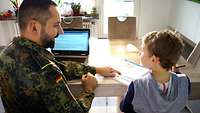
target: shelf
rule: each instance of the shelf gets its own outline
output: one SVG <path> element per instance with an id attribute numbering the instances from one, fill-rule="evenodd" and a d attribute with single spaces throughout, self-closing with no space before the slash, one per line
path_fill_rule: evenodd
<path id="1" fill-rule="evenodd" d="M 18 19 L 14 16 L 12 17 L 0 17 L 0 21 L 5 21 L 14 20 Z"/>
<path id="2" fill-rule="evenodd" d="M 91 16 L 61 16 L 61 18 L 77 18 L 90 19 L 99 19 L 99 18 Z"/>

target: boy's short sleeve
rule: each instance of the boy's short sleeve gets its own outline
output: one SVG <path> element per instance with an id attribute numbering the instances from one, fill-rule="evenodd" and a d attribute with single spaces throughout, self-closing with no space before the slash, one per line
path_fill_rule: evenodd
<path id="1" fill-rule="evenodd" d="M 129 86 L 127 91 L 125 95 L 120 103 L 120 110 L 125 113 L 135 113 L 134 109 L 133 111 L 132 101 L 134 97 L 134 84 L 132 81 L 131 84 Z"/>

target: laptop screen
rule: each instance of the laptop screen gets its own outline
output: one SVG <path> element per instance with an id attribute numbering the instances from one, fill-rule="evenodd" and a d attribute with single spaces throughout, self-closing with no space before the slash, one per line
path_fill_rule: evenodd
<path id="1" fill-rule="evenodd" d="M 90 30 L 88 29 L 62 29 L 64 30 L 64 34 L 60 34 L 56 39 L 55 37 L 55 45 L 53 49 L 52 50 L 53 53 L 58 54 L 76 55 L 88 55 L 89 53 L 89 44 Z"/>

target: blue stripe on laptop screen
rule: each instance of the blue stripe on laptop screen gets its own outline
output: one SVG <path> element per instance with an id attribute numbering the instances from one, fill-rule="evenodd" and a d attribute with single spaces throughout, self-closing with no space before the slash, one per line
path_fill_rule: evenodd
<path id="1" fill-rule="evenodd" d="M 55 45 L 53 49 L 54 50 L 70 51 L 87 51 L 88 49 L 89 40 L 88 36 L 89 38 L 88 34 L 89 35 L 88 31 L 64 31 L 64 34 L 60 34 L 56 39 L 55 37 Z"/>

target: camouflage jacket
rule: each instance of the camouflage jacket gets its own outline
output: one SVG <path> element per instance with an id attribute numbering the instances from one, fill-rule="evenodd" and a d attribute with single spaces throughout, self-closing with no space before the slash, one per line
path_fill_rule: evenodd
<path id="1" fill-rule="evenodd" d="M 2 92 L 2 99 L 5 109 L 7 113 L 86 113 L 90 110 L 91 103 L 94 97 L 94 93 L 87 91 L 82 90 L 77 99 L 72 95 L 68 87 L 67 82 L 69 80 L 81 78 L 82 75 L 88 72 L 94 74 L 96 73 L 95 68 L 81 64 L 73 62 L 57 62 L 54 57 L 50 52 L 31 41 L 23 38 L 15 38 L 10 45 L 0 53 L 0 84 Z"/>

